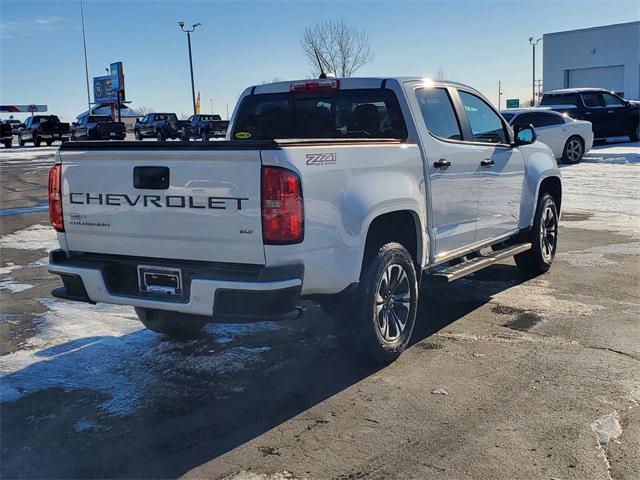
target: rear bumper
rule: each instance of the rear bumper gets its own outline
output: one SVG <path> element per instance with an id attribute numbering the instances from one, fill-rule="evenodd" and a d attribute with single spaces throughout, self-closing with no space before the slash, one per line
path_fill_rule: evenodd
<path id="1" fill-rule="evenodd" d="M 297 304 L 302 286 L 303 270 L 302 264 L 279 267 L 237 266 L 199 262 L 178 262 L 170 260 L 88 254 L 68 256 L 62 249 L 50 252 L 49 271 L 61 276 L 64 286 L 52 291 L 52 295 L 60 298 L 91 303 L 101 302 L 177 312 L 210 317 L 217 321 L 238 321 L 275 320 L 295 317 L 297 313 Z M 141 294 L 137 288 L 137 265 L 171 266 L 182 270 L 185 293 L 182 298 L 161 298 L 161 294 Z"/>

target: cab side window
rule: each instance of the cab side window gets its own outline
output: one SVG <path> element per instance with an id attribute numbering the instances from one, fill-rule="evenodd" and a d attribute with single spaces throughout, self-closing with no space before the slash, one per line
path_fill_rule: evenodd
<path id="1" fill-rule="evenodd" d="M 473 139 L 476 142 L 498 144 L 508 144 L 508 137 L 504 125 L 500 117 L 485 101 L 474 95 L 464 91 L 459 91 L 460 96 L 472 131 Z"/>
<path id="2" fill-rule="evenodd" d="M 460 125 L 447 90 L 443 88 L 422 88 L 415 91 L 416 95 L 426 127 L 432 134 L 443 139 L 456 140 L 462 140 Z"/>

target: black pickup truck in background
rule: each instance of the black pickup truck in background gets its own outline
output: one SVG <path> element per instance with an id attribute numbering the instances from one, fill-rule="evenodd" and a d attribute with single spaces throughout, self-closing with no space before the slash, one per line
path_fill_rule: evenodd
<path id="1" fill-rule="evenodd" d="M 11 148 L 13 139 L 13 135 L 11 125 L 8 123 L 2 122 L 0 125 L 0 141 L 4 146 L 6 148 Z"/>
<path id="2" fill-rule="evenodd" d="M 588 121 L 592 123 L 593 132 L 596 139 L 619 136 L 629 136 L 631 141 L 638 141 L 640 136 L 640 105 L 622 98 L 614 93 L 602 88 L 568 88 L 544 93 L 540 103 L 540 107 L 545 107 L 566 114 L 575 119 Z"/>
<path id="3" fill-rule="evenodd" d="M 183 138 L 186 129 L 190 128 L 190 124 L 187 120 L 180 121 L 175 113 L 149 113 L 135 123 L 133 128 L 136 140 L 141 140 L 145 138 L 155 138 L 159 141 L 164 141 L 167 139 L 176 139 Z"/>
<path id="4" fill-rule="evenodd" d="M 72 140 L 124 140 L 126 135 L 125 124 L 122 122 L 115 122 L 110 115 L 84 115 L 77 118 L 71 137 Z"/>
<path id="5" fill-rule="evenodd" d="M 216 138 L 225 137 L 229 122 L 221 119 L 220 115 L 214 114 L 197 114 L 189 117 L 188 121 L 190 125 L 183 133 L 182 138 L 185 140 L 196 139 L 200 139 L 203 141 L 207 141 L 211 138 Z"/>
<path id="6" fill-rule="evenodd" d="M 25 125 L 18 130 L 18 142 L 20 146 L 24 146 L 26 142 L 33 142 L 34 146 L 39 147 L 43 141 L 49 146 L 55 141 L 60 141 L 64 142 L 69 140 L 70 136 L 70 125 L 67 123 L 62 123 L 56 115 L 35 115 L 25 120 Z"/>

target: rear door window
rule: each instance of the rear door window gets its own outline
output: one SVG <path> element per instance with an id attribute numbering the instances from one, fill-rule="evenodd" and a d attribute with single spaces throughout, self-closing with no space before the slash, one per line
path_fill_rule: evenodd
<path id="1" fill-rule="evenodd" d="M 407 132 L 395 94 L 390 89 L 354 89 L 325 92 L 281 93 L 250 95 L 244 98 L 239 108 L 232 138 L 240 140 L 262 140 L 304 138 L 312 139 L 333 138 L 343 139 L 372 138 L 406 139 Z"/>
<path id="2" fill-rule="evenodd" d="M 618 97 L 609 93 L 602 93 L 602 97 L 605 105 L 609 107 L 610 106 L 623 106 L 624 102 Z"/>
<path id="3" fill-rule="evenodd" d="M 418 100 L 423 118 L 427 129 L 434 135 L 443 139 L 456 140 L 462 140 L 460 125 L 451 100 L 447 91 L 443 88 L 422 88 L 415 91 Z"/>
<path id="4" fill-rule="evenodd" d="M 582 94 L 582 98 L 585 106 L 592 108 L 593 107 L 600 107 L 604 106 L 601 94 L 596 92 L 588 92 Z"/>
<path id="5" fill-rule="evenodd" d="M 578 99 L 577 94 L 550 94 L 544 95 L 539 105 L 569 105 L 578 106 Z"/>

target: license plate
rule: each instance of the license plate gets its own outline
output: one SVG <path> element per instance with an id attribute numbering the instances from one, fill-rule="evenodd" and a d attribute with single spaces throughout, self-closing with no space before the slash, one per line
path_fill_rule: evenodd
<path id="1" fill-rule="evenodd" d="M 179 296 L 183 294 L 181 269 L 154 266 L 138 265 L 138 271 L 139 289 L 141 293 L 145 293 L 158 294 L 170 296 Z"/>

